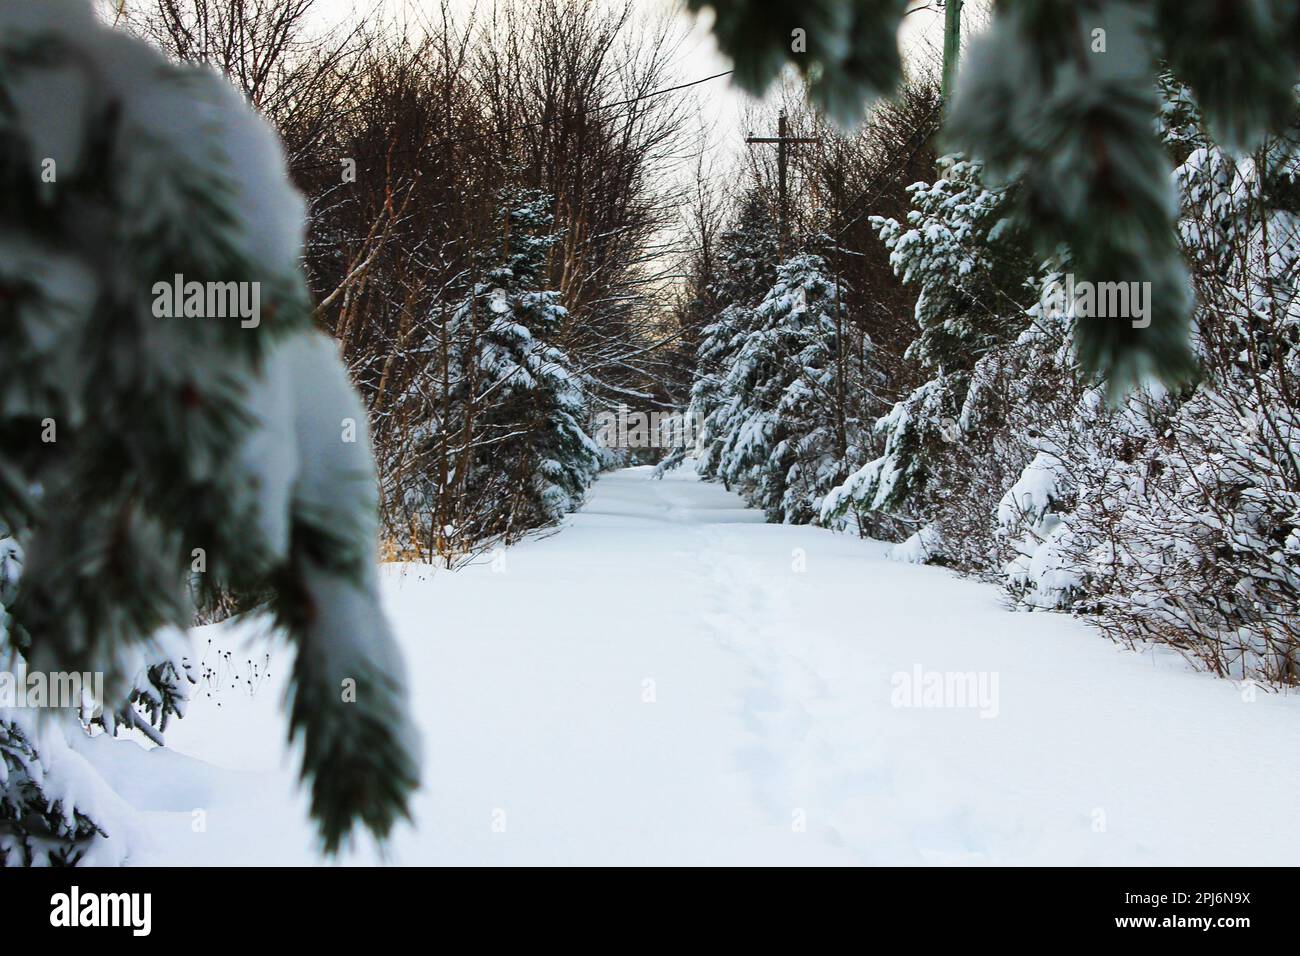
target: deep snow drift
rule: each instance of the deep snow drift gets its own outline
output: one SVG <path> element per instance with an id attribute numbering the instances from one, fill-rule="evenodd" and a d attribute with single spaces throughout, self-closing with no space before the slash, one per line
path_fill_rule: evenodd
<path id="1" fill-rule="evenodd" d="M 398 829 L 385 858 L 404 864 L 1294 863 L 1300 856 L 1295 794 L 1300 791 L 1300 700 L 1191 672 L 1176 658 L 1126 652 L 1066 616 L 1008 612 L 994 588 L 885 558 L 886 546 L 807 527 L 771 526 L 725 491 L 680 472 L 655 482 L 647 468 L 604 475 L 584 509 L 555 533 L 454 573 L 409 565 L 383 568 L 384 598 L 412 672 L 414 723 L 424 735 L 425 767 L 413 825 Z M 131 741 L 96 738 L 85 745 L 108 758 L 110 782 L 143 813 L 131 860 L 140 864 L 290 864 L 316 862 L 314 839 L 285 745 L 281 701 L 289 651 L 271 653 L 246 624 L 198 630 L 195 650 L 220 676 L 197 691 L 188 717 L 168 729 L 168 749 L 147 751 Z M 365 844 L 343 858 L 351 863 L 384 859 Z"/>

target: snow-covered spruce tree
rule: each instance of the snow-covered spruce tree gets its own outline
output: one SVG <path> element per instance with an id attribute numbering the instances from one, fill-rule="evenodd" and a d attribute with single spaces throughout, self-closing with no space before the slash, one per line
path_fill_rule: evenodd
<path id="1" fill-rule="evenodd" d="M 712 300 L 722 304 L 719 312 L 702 331 L 697 350 L 689 413 L 694 421 L 701 424 L 697 452 L 699 473 L 707 477 L 721 477 L 718 470 L 722 437 L 709 432 L 708 422 L 723 400 L 722 386 L 755 322 L 753 311 L 771 286 L 779 256 L 776 224 L 760 190 L 751 186 L 742 195 L 734 222 L 719 240 L 719 277 L 710 290 Z"/>
<path id="2" fill-rule="evenodd" d="M 802 253 L 777 266 L 775 283 L 752 312 L 752 323 L 718 389 L 719 402 L 702 427 L 706 436 L 717 442 L 717 474 L 765 512 L 769 520 L 801 524 L 816 517 L 822 497 L 839 479 L 847 444 L 837 385 L 841 295 L 822 258 Z"/>
<path id="3" fill-rule="evenodd" d="M 296 650 L 290 701 L 290 731 L 303 742 L 303 772 L 325 849 L 334 851 L 359 821 L 382 837 L 403 814 L 417 775 L 399 655 L 377 599 L 374 561 L 375 489 L 363 414 L 331 343 L 313 332 L 299 261 L 304 207 L 288 183 L 277 138 L 217 75 L 168 64 L 147 45 L 100 25 L 85 0 L 5 1 L 0 2 L 0 435 L 0 526 L 23 547 L 23 571 L 6 609 L 5 647 L 33 671 L 104 672 L 108 710 L 139 695 L 141 673 L 170 657 L 161 635 L 190 624 L 190 573 L 201 566 L 206 581 L 241 594 L 266 595 Z M 9 859 L 28 863 L 14 848 L 42 782 L 29 757 L 43 746 L 28 724 L 9 722 L 11 749 L 5 781 Z M 58 791 L 63 828 L 53 838 L 80 844 L 101 832 L 123 857 L 121 828 L 95 815 L 100 802 L 82 774 Z"/>
<path id="4" fill-rule="evenodd" d="M 875 423 L 875 431 L 885 442 L 881 454 L 858 469 L 827 497 L 821 512 L 827 522 L 852 512 L 864 519 L 883 512 L 917 529 L 911 548 L 923 548 L 926 558 L 939 558 L 941 549 L 935 529 L 925 530 L 943 508 L 945 499 L 970 471 L 953 457 L 961 450 L 972 455 L 983 434 L 962 416 L 973 369 L 982 357 L 1012 341 L 1027 322 L 1023 311 L 1032 298 L 1025 281 L 1034 266 L 1022 233 L 1009 220 L 1014 188 L 992 189 L 983 184 L 980 166 L 959 156 L 941 158 L 941 177 L 931 184 L 918 183 L 909 188 L 915 207 L 904 222 L 877 216 L 872 221 L 889 251 L 895 274 L 917 290 L 915 315 L 919 330 L 906 355 L 932 376 Z"/>
<path id="5" fill-rule="evenodd" d="M 728 378 L 741 348 L 753 330 L 756 322 L 752 306 L 733 302 L 725 305 L 710 324 L 703 330 L 698 349 L 696 371 L 691 395 L 690 414 L 699 427 L 696 451 L 698 472 L 702 477 L 720 479 L 729 490 L 730 484 L 722 464 L 729 404 L 733 397 L 728 392 Z"/>
<path id="6" fill-rule="evenodd" d="M 560 292 L 544 288 L 550 252 L 561 237 L 554 229 L 550 197 L 534 190 L 507 188 L 502 193 L 498 219 L 502 226 L 496 244 L 485 256 L 485 270 L 450 318 L 450 410 L 430 435 L 429 447 L 453 449 L 455 459 L 450 474 L 458 496 L 473 503 L 473 512 L 462 517 L 458 533 L 474 541 L 503 537 L 508 542 L 529 531 L 552 523 L 578 506 L 603 461 L 602 451 L 586 430 L 587 404 L 582 382 L 566 353 L 556 343 L 568 313 L 560 303 Z"/>

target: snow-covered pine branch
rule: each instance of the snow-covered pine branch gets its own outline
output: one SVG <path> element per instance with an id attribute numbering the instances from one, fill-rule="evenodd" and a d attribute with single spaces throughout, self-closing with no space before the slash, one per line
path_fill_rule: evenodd
<path id="1" fill-rule="evenodd" d="M 277 137 L 218 75 L 169 63 L 143 43 L 98 24 L 86 0 L 4 1 L 0 6 L 0 423 L 5 437 L 0 523 L 26 554 L 16 595 L 5 601 L 5 644 L 33 669 L 105 673 L 108 703 L 133 699 L 162 718 L 168 706 L 139 683 L 140 663 L 171 659 L 159 635 L 191 623 L 191 574 L 210 587 L 258 598 L 269 594 L 297 654 L 290 723 L 303 742 L 303 767 L 324 846 L 334 850 L 359 821 L 382 838 L 404 812 L 418 773 L 405 708 L 404 674 L 374 590 L 375 486 L 362 407 L 348 384 L 334 346 L 314 332 L 300 264 L 304 204 L 288 182 Z M 216 283 L 253 307 L 236 315 L 209 308 Z M 172 283 L 197 283 L 208 296 L 187 297 L 181 315 L 170 308 Z M 93 822 L 66 832 L 76 842 L 109 828 Z M 41 786 L 29 773 L 13 786 Z"/>

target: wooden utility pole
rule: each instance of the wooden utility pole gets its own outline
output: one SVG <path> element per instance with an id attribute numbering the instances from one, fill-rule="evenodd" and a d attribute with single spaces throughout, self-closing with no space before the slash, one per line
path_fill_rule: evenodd
<path id="1" fill-rule="evenodd" d="M 964 0 L 945 0 L 945 23 L 942 80 L 942 96 L 947 102 L 953 90 L 960 50 L 961 12 Z"/>
<path id="2" fill-rule="evenodd" d="M 748 136 L 745 141 L 750 144 L 776 144 L 778 153 L 778 188 L 779 194 L 778 223 L 779 241 L 781 254 L 784 259 L 786 245 L 788 217 L 787 176 L 787 146 L 793 144 L 808 144 L 820 142 L 819 137 L 792 137 L 787 135 L 787 117 L 785 111 L 781 109 L 778 119 L 778 132 L 776 137 L 762 137 Z"/>

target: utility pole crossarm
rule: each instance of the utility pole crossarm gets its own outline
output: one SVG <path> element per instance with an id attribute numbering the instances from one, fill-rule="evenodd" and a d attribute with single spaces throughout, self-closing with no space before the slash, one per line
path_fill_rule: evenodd
<path id="1" fill-rule="evenodd" d="M 749 144 L 776 144 L 778 153 L 778 187 L 779 197 L 778 220 L 779 238 L 781 253 L 784 257 L 787 231 L 787 151 L 789 146 L 797 144 L 815 144 L 820 142 L 820 137 L 794 137 L 786 135 L 787 123 L 786 113 L 783 109 L 778 115 L 778 134 L 774 137 L 747 136 L 745 141 Z"/>

